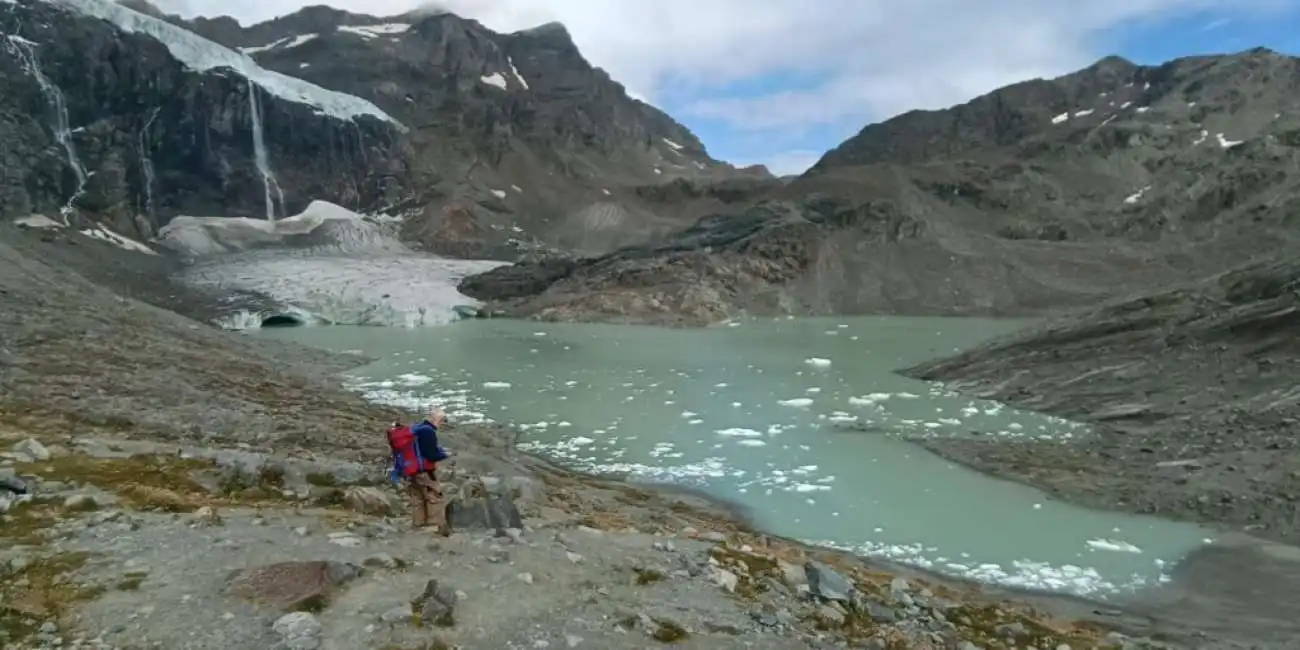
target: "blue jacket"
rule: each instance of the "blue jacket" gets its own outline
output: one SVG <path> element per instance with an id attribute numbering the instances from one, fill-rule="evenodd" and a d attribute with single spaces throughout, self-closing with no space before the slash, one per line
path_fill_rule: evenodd
<path id="1" fill-rule="evenodd" d="M 411 430 L 416 439 L 421 454 L 425 460 L 432 462 L 439 462 L 447 458 L 445 451 L 439 446 L 437 435 L 437 427 L 427 420 L 412 425 Z"/>

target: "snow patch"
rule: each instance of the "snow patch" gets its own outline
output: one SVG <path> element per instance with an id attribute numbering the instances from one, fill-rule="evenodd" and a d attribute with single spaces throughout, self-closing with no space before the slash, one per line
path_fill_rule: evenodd
<path id="1" fill-rule="evenodd" d="M 359 214 L 328 202 L 314 201 L 299 214 L 276 221 L 238 217 L 209 217 L 177 216 L 159 231 L 156 241 L 166 248 L 191 256 L 200 256 L 234 252 L 284 243 L 289 238 L 316 235 L 323 240 L 316 243 L 344 248 L 402 252 L 407 249 L 385 232 L 384 223 L 391 220 Z M 336 226 L 321 232 L 315 232 L 327 223 Z"/>
<path id="2" fill-rule="evenodd" d="M 1226 139 L 1223 133 L 1217 133 L 1216 137 L 1220 146 L 1225 149 L 1237 146 L 1243 143 L 1245 141 L 1239 140 L 1230 140 Z"/>
<path id="3" fill-rule="evenodd" d="M 157 256 L 157 252 L 141 242 L 120 235 L 100 226 L 94 228 L 84 229 L 80 231 L 82 235 L 110 243 L 125 250 L 143 253 Z"/>
<path id="4" fill-rule="evenodd" d="M 1135 193 L 1130 195 L 1124 199 L 1124 203 L 1129 204 L 1134 204 L 1138 202 L 1147 191 L 1151 189 L 1150 184 L 1140 189 Z"/>
<path id="5" fill-rule="evenodd" d="M 1149 111 L 1151 109 L 1147 106 L 1141 106 L 1134 109 L 1136 113 L 1145 113 Z"/>
<path id="6" fill-rule="evenodd" d="M 490 191 L 493 195 L 499 199 L 503 199 L 507 196 L 507 192 L 503 190 L 495 189 L 491 189 Z"/>
<path id="7" fill-rule="evenodd" d="M 529 88 L 528 84 L 516 67 L 512 59 L 508 57 L 508 63 L 511 72 L 518 82 L 519 82 L 523 89 L 528 90 Z"/>
<path id="8" fill-rule="evenodd" d="M 1093 114 L 1095 111 L 1095 109 L 1087 109 L 1078 111 L 1073 114 L 1073 117 L 1077 118 L 1080 117 L 1084 117 Z"/>
<path id="9" fill-rule="evenodd" d="M 232 50 L 175 25 L 135 11 L 109 0 L 47 0 L 78 13 L 111 22 L 124 32 L 148 35 L 165 45 L 173 56 L 185 66 L 200 73 L 219 68 L 230 68 L 277 97 L 313 107 L 317 113 L 342 120 L 353 120 L 362 116 L 370 116 L 393 124 L 404 131 L 406 127 L 370 102 L 354 96 L 327 90 L 306 81 L 261 68 L 250 56 Z"/>
<path id="10" fill-rule="evenodd" d="M 1208 138 L 1209 134 L 1208 130 L 1202 129 L 1199 134 L 1196 140 L 1193 141 L 1192 145 L 1200 145 Z"/>
<path id="11" fill-rule="evenodd" d="M 243 47 L 239 48 L 240 52 L 250 55 L 274 49 L 286 49 L 296 47 L 312 40 L 318 38 L 318 34 L 313 33 L 290 36 L 283 38 L 266 45 L 258 46 Z"/>
<path id="12" fill-rule="evenodd" d="M 480 79 L 483 83 L 497 87 L 503 90 L 508 89 L 508 85 L 504 76 L 499 73 L 494 73 L 482 76 Z"/>
<path id="13" fill-rule="evenodd" d="M 44 215 L 38 214 L 32 214 L 27 216 L 14 219 L 13 223 L 17 226 L 26 228 L 43 229 L 56 229 L 64 227 L 64 225 Z"/>
<path id="14" fill-rule="evenodd" d="M 681 151 L 684 147 L 680 144 L 666 137 L 662 138 L 663 142 L 673 149 L 677 151 Z"/>
<path id="15" fill-rule="evenodd" d="M 338 31 L 354 34 L 362 37 L 368 40 L 383 36 L 387 36 L 404 33 L 410 29 L 411 25 L 407 23 L 387 23 L 383 24 L 362 26 L 339 26 Z"/>
<path id="16" fill-rule="evenodd" d="M 1052 124 L 1059 124 L 1063 123 L 1068 120 L 1070 116 L 1069 112 L 1064 112 L 1052 118 Z"/>

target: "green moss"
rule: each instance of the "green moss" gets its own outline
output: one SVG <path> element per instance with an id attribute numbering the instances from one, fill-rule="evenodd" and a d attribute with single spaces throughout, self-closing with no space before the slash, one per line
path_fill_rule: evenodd
<path id="1" fill-rule="evenodd" d="M 45 532 L 58 523 L 60 511 L 57 500 L 36 498 L 13 506 L 0 523 L 0 539 L 13 544 L 37 546 L 45 542 Z"/>
<path id="2" fill-rule="evenodd" d="M 652 638 L 662 643 L 667 643 L 672 644 L 686 639 L 689 635 L 687 631 L 680 625 L 673 621 L 665 619 L 655 619 L 656 628 L 651 633 Z"/>
<path id="3" fill-rule="evenodd" d="M 319 487 L 338 487 L 338 481 L 332 474 L 319 472 L 310 472 L 305 475 L 305 480 L 309 485 Z"/>
<path id="4" fill-rule="evenodd" d="M 128 505 L 174 512 L 190 511 L 194 509 L 190 495 L 205 493 L 204 489 L 191 478 L 191 472 L 211 468 L 210 462 L 156 456 L 140 455 L 123 458 L 98 458 L 76 454 L 39 462 L 19 464 L 16 469 L 19 473 L 38 475 L 44 479 L 91 485 L 116 494 Z"/>
<path id="5" fill-rule="evenodd" d="M 114 587 L 117 591 L 137 591 L 148 576 L 148 572 L 127 572 L 122 577 Z"/>
<path id="6" fill-rule="evenodd" d="M 84 566 L 90 555 L 83 553 L 66 553 L 35 558 L 28 565 L 0 580 L 0 629 L 11 643 L 27 638 L 36 632 L 44 621 L 58 620 L 80 604 L 94 599 L 103 593 L 103 588 L 81 586 L 69 579 L 69 575 Z"/>
<path id="7" fill-rule="evenodd" d="M 635 574 L 635 584 L 639 586 L 644 586 L 663 581 L 666 577 L 664 573 L 654 569 L 636 567 L 632 569 Z"/>

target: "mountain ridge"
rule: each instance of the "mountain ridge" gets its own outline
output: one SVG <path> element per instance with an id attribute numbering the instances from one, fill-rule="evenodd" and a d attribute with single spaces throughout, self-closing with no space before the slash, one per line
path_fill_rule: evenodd
<path id="1" fill-rule="evenodd" d="M 22 0 L 6 5 L 5 42 L 39 50 L 44 84 L 15 56 L 5 57 L 0 71 L 24 92 L 10 98 L 10 124 L 54 123 L 25 147 L 9 147 L 6 176 L 19 179 L 4 202 L 6 215 L 84 211 L 89 222 L 144 241 L 175 215 L 262 215 L 263 193 L 278 206 L 267 214 L 291 214 L 320 198 L 360 211 L 397 210 L 408 216 L 406 237 L 434 251 L 506 259 L 550 246 L 604 249 L 680 228 L 689 218 L 643 197 L 639 189 L 684 179 L 706 183 L 734 178 L 765 182 L 772 177 L 763 169 L 739 169 L 712 159 L 694 134 L 654 107 L 626 96 L 625 88 L 585 60 L 564 29 L 529 30 L 503 35 L 452 14 L 371 17 L 315 6 L 245 29 L 232 19 L 183 20 L 142 2 L 118 4 L 97 0 Z M 340 97 L 367 110 L 393 128 L 300 120 L 294 105 L 312 97 Z M 156 110 L 183 76 L 199 87 L 227 84 L 202 103 L 222 111 Z M 82 149 L 83 169 L 70 170 L 91 179 L 116 178 L 111 188 L 94 179 L 82 192 L 69 186 L 67 156 L 49 158 L 60 142 Z M 59 46 L 82 34 L 99 57 L 84 57 Z M 190 153 L 186 161 L 153 160 L 144 152 L 164 147 Z M 97 91 L 117 94 L 112 114 L 96 114 Z M 610 202 L 627 229 L 608 233 Z M 232 73 L 252 80 L 243 89 L 222 80 Z M 192 143 L 219 142 L 220 146 L 195 153 Z M 60 28 L 47 32 L 36 26 L 57 18 Z M 113 133 L 139 134 L 131 144 Z M 184 113 L 205 117 L 201 126 Z M 326 171 L 341 164 L 351 172 Z M 56 126 L 72 121 L 64 134 Z"/>
<path id="2" fill-rule="evenodd" d="M 503 268 L 467 280 L 462 290 L 491 303 L 488 312 L 547 319 L 700 324 L 747 314 L 1043 314 L 1222 270 L 1249 256 L 1295 243 L 1295 211 L 1300 201 L 1300 60 L 1258 48 L 1231 55 L 1181 58 L 1158 66 L 1139 66 L 1113 56 L 1058 79 L 1021 82 L 944 110 L 910 112 L 863 129 L 790 183 L 770 189 L 740 211 L 750 220 L 769 224 L 750 232 L 716 217 L 655 244 L 542 268 L 527 283 L 528 267 Z M 753 238 L 781 240 L 788 255 L 787 270 L 768 276 L 753 270 L 765 257 Z M 730 244 L 726 259 L 690 247 L 701 229 Z M 677 311 L 685 292 L 708 299 L 688 317 Z M 693 281 L 678 283 L 678 267 L 693 269 Z M 520 295 L 518 286 L 534 287 L 534 294 Z"/>

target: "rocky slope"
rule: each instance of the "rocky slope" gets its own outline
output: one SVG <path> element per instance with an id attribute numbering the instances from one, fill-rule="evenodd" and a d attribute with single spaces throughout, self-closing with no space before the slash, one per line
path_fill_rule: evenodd
<path id="1" fill-rule="evenodd" d="M 664 241 L 590 258 L 501 269 L 465 282 L 464 290 L 506 314 L 563 319 L 701 323 L 740 313 L 1034 314 L 1218 271 L 1295 238 L 1294 217 L 1300 194 L 1300 60 L 1260 49 L 1227 56 L 1186 58 L 1149 68 L 1112 57 L 1066 77 L 1020 83 L 944 111 L 915 111 L 869 127 L 828 154 L 805 175 L 760 197 L 739 219 L 708 218 Z"/>
<path id="2" fill-rule="evenodd" d="M 990 344 L 907 370 L 914 377 L 947 382 L 951 387 L 985 397 L 1096 424 L 1096 432 L 1078 445 L 1040 445 L 981 439 L 942 441 L 934 447 L 945 455 L 1100 506 L 1220 523 L 1294 544 L 1300 536 L 1300 446 L 1294 434 L 1300 422 L 1300 395 L 1294 377 L 1300 358 L 1300 342 L 1295 329 L 1300 320 L 1300 267 L 1291 248 L 1284 257 L 1253 262 L 1209 279 L 1097 307 Z"/>
<path id="3" fill-rule="evenodd" d="M 628 97 L 622 86 L 584 59 L 562 26 L 549 25 L 513 34 L 498 34 L 451 14 L 416 14 L 378 19 L 315 6 L 266 23 L 244 27 L 229 18 L 182 20 L 140 1 L 122 5 L 106 0 L 16 0 L 0 6 L 0 83 L 10 90 L 0 101 L 0 164 L 6 180 L 0 191 L 0 217 L 66 214 L 142 241 L 175 216 L 287 216 L 320 198 L 360 212 L 387 211 L 407 215 L 407 237 L 447 254 L 509 258 L 548 246 L 599 252 L 679 227 L 722 202 L 707 195 L 667 206 L 642 189 L 675 181 L 706 185 L 716 181 L 764 185 L 773 181 L 765 169 L 739 170 L 712 159 L 693 135 L 659 110 Z"/>
<path id="4" fill-rule="evenodd" d="M 666 644 L 688 648 L 969 647 L 1197 647 L 1196 628 L 1159 612 L 1098 615 L 1076 601 L 1045 599 L 1030 607 L 1002 594 L 758 535 L 719 507 L 689 496 L 574 475 L 512 450 L 513 432 L 486 425 L 449 426 L 444 437 L 457 456 L 441 472 L 457 533 L 445 540 L 407 529 L 398 496 L 383 480 L 384 454 L 377 427 L 408 415 L 370 405 L 337 387 L 331 374 L 359 360 L 215 330 L 88 279 L 101 277 L 154 302 L 167 289 L 114 272 L 123 255 L 154 259 L 104 242 L 45 239 L 47 232 L 0 226 L 0 644 L 7 648 L 433 648 L 584 647 L 629 650 Z M 1136 635 L 1163 634 L 1162 643 L 1113 633 L 1115 626 Z M 1215 641 L 1257 638 L 1237 629 Z"/>

